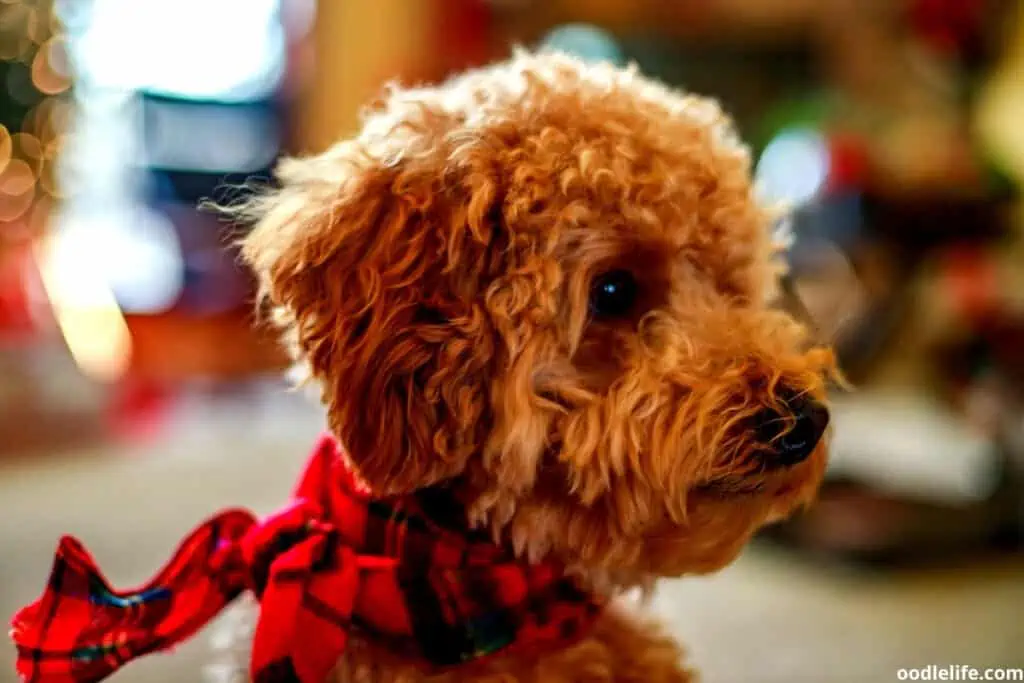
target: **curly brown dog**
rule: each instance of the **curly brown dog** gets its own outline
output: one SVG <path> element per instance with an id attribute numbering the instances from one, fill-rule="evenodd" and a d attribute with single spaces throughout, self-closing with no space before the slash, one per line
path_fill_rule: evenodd
<path id="1" fill-rule="evenodd" d="M 16 613 L 12 625 L 21 679 L 38 683 L 97 683 L 137 656 L 171 648 L 194 634 L 241 594 L 251 592 L 261 600 L 248 674 L 258 683 L 367 683 L 399 681 L 683 682 L 691 679 L 676 644 L 611 601 L 625 588 L 649 586 L 655 578 L 713 571 L 729 563 L 761 524 L 783 517 L 812 496 L 823 473 L 828 413 L 821 403 L 834 362 L 827 350 L 810 348 L 800 325 L 772 305 L 776 269 L 768 215 L 751 196 L 748 155 L 714 102 L 670 91 L 631 72 L 555 56 L 520 54 L 507 63 L 468 74 L 438 88 L 393 90 L 367 118 L 362 133 L 316 158 L 285 163 L 280 187 L 239 210 L 258 222 L 244 242 L 244 255 L 259 277 L 265 300 L 297 360 L 322 392 L 331 433 L 322 438 L 288 506 L 261 520 L 247 510 L 226 509 L 195 528 L 152 581 L 128 593 L 113 590 L 77 539 L 63 538 L 43 597 Z"/>
<path id="2" fill-rule="evenodd" d="M 318 157 L 287 162 L 280 171 L 283 188 L 255 206 L 260 221 L 243 246 L 297 358 L 321 388 L 330 426 L 373 491 L 387 496 L 440 485 L 455 487 L 467 502 L 468 517 L 529 558 L 557 557 L 598 591 L 609 594 L 662 577 L 711 572 L 729 564 L 756 530 L 811 499 L 824 469 L 827 413 L 820 403 L 833 362 L 827 350 L 809 349 L 802 327 L 771 305 L 777 273 L 768 215 L 752 197 L 749 155 L 715 102 L 665 88 L 629 70 L 586 64 L 563 56 L 520 54 L 506 63 L 472 72 L 436 88 L 394 89 L 367 116 L 362 132 Z M 611 607 L 586 637 L 572 647 L 533 658 L 500 658 L 436 678 L 446 680 L 517 681 L 690 681 L 676 645 L 655 628 Z M 426 677 L 372 642 L 352 644 L 339 667 L 339 681 L 411 681 Z"/>

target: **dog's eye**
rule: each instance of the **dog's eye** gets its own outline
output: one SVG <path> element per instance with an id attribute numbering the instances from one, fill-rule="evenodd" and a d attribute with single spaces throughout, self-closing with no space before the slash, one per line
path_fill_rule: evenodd
<path id="1" fill-rule="evenodd" d="M 604 274 L 595 279 L 592 285 L 590 296 L 590 307 L 593 315 L 603 317 L 620 317 L 629 313 L 632 309 L 637 296 L 637 284 L 633 274 L 625 270 L 616 270 Z"/>

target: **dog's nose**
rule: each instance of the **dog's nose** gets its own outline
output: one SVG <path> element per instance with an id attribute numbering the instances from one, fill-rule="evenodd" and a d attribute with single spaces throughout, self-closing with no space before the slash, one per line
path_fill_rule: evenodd
<path id="1" fill-rule="evenodd" d="M 774 450 L 771 464 L 784 467 L 796 465 L 807 459 L 814 450 L 824 433 L 829 421 L 829 414 L 825 406 L 809 397 L 795 394 L 785 399 L 785 403 L 791 416 L 781 415 L 773 410 L 764 411 L 758 420 L 757 433 L 760 440 Z"/>

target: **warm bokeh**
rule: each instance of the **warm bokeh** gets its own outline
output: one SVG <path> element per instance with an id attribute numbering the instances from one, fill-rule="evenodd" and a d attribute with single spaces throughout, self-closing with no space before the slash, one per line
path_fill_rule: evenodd
<path id="1" fill-rule="evenodd" d="M 797 520 L 768 530 L 735 566 L 714 577 L 670 582 L 656 594 L 652 607 L 669 621 L 709 683 L 897 680 L 897 669 L 930 665 L 1024 666 L 1024 204 L 1024 7 L 1008 0 L 105 0 L 0 0 L 0 519 L 0 618 L 39 594 L 57 537 L 68 532 L 85 539 L 118 584 L 131 585 L 152 573 L 177 538 L 214 510 L 232 504 L 267 512 L 282 500 L 324 418 L 312 396 L 289 391 L 274 335 L 254 324 L 252 278 L 239 264 L 236 227 L 201 207 L 204 198 L 230 204 L 267 179 L 278 157 L 320 150 L 357 128 L 360 110 L 387 82 L 426 83 L 509 54 L 513 45 L 554 47 L 588 59 L 637 64 L 649 76 L 721 99 L 754 151 L 757 187 L 765 201 L 786 203 L 792 244 L 785 302 L 835 348 L 853 390 L 833 396 L 834 435 L 829 472 L 819 502 Z M 196 680 L 214 658 L 203 638 L 174 658 L 150 657 L 116 677 L 124 683 Z M 0 646 L 0 681 L 14 680 L 12 649 Z"/>

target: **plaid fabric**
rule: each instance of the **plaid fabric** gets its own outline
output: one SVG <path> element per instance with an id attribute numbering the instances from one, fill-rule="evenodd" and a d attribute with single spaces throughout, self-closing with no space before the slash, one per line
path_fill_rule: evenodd
<path id="1" fill-rule="evenodd" d="M 135 591 L 117 592 L 110 587 L 85 549 L 71 537 L 61 541 L 47 588 L 41 599 L 14 615 L 12 636 L 18 649 L 17 669 L 23 681 L 34 683 L 86 683 L 103 679 L 135 657 L 172 647 L 195 633 L 244 590 L 253 591 L 260 598 L 260 615 L 253 643 L 251 674 L 255 683 L 321 683 L 345 649 L 349 633 L 357 633 L 419 659 L 428 667 L 447 667 L 497 653 L 565 644 L 582 634 L 602 608 L 598 599 L 585 593 L 553 563 L 532 565 L 516 560 L 509 551 L 464 528 L 460 513 L 448 511 L 455 524 L 438 522 L 451 499 L 436 490 L 401 498 L 375 500 L 353 475 L 333 438 L 323 437 L 314 453 L 289 506 L 260 523 L 248 512 L 230 509 L 205 522 L 184 541 L 165 568 L 149 583 Z"/>

